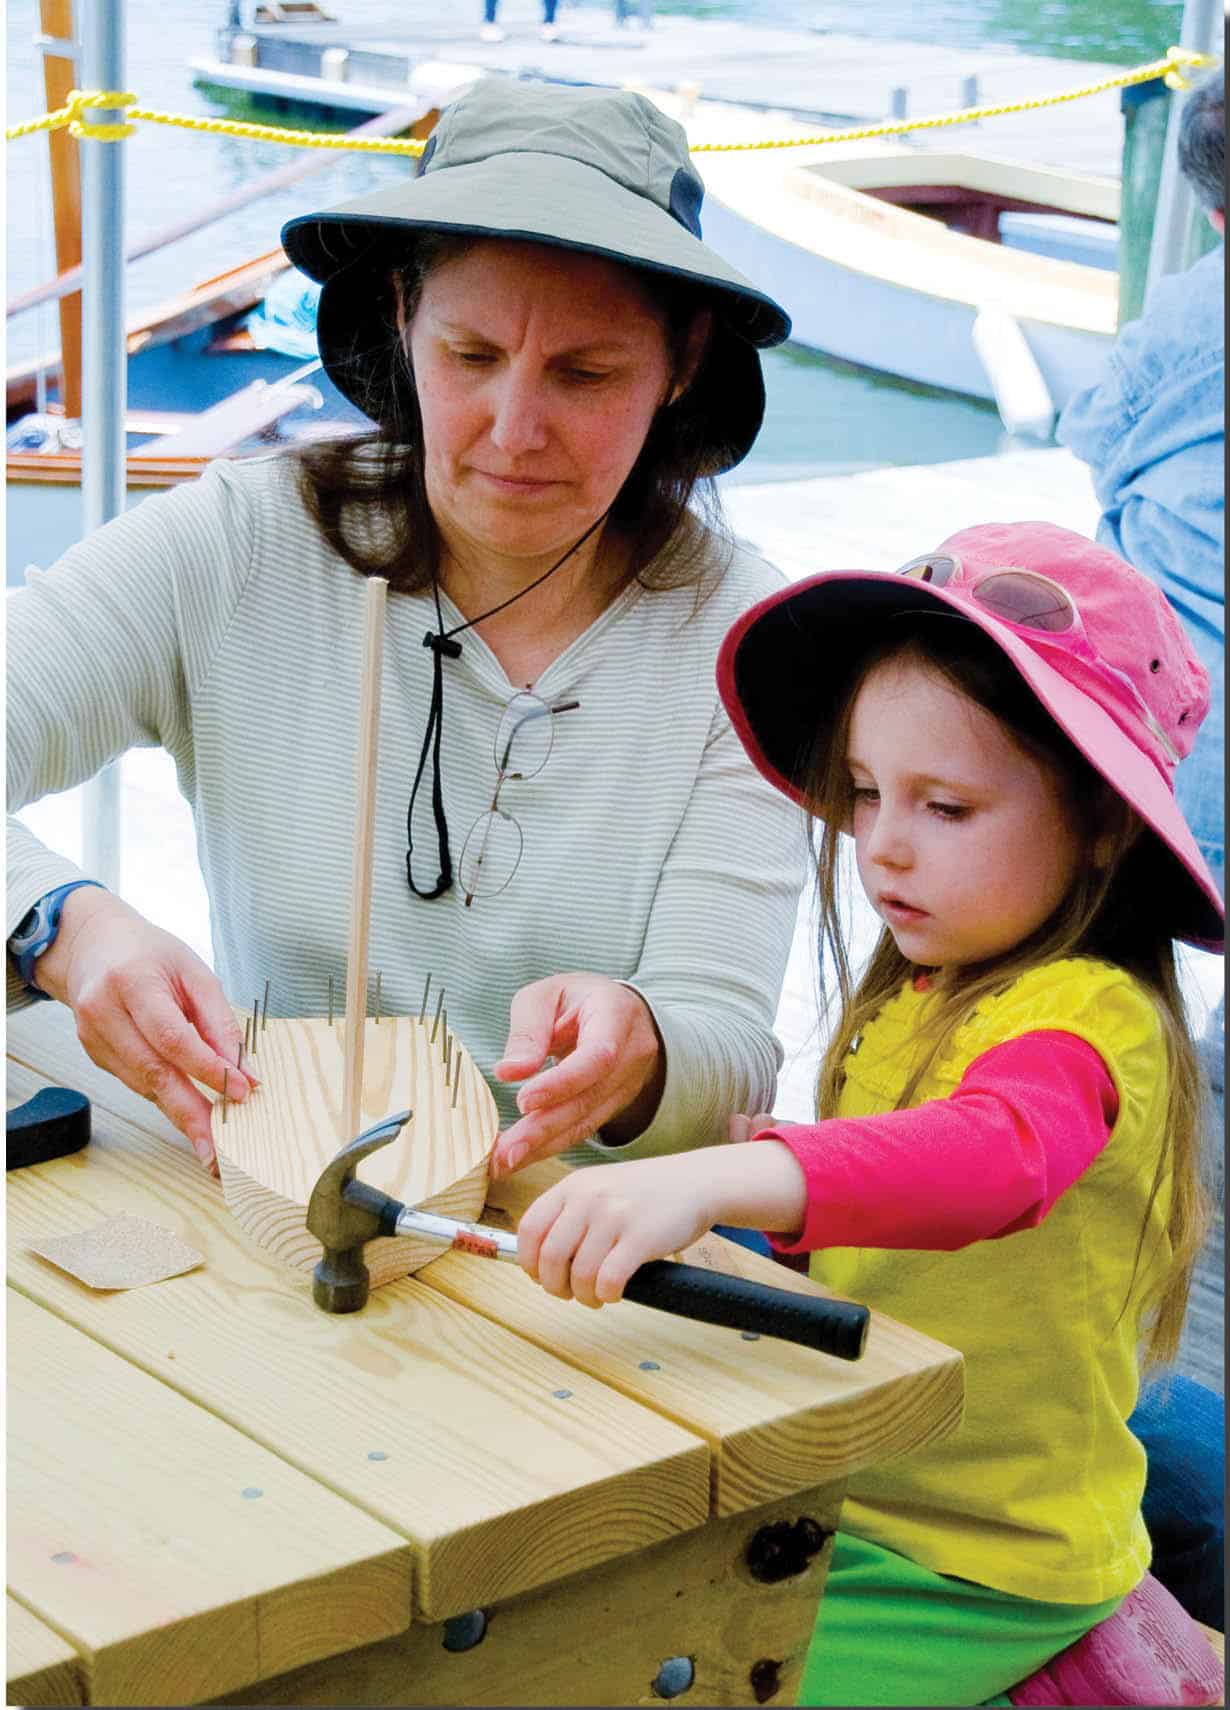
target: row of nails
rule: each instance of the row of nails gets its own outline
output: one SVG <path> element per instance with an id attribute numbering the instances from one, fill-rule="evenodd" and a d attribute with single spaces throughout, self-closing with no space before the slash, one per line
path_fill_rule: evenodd
<path id="1" fill-rule="evenodd" d="M 445 990 L 441 988 L 438 998 L 429 1041 L 434 1044 L 441 1021 L 444 1027 L 443 1050 L 446 1090 L 452 1075 L 452 1108 L 456 1107 L 460 1083 L 461 1061 L 460 1051 L 452 1058 L 452 1036 L 449 1031 L 447 1011 L 444 1007 Z M 241 1071 L 245 1053 L 251 1057 L 255 1049 L 258 1017 L 260 1032 L 267 1028 L 270 982 L 266 979 L 262 999 L 255 1000 L 253 1012 L 245 1023 L 244 1038 L 238 1049 L 237 1066 Z M 432 978 L 430 971 L 427 975 L 420 1007 L 419 1020 L 424 1025 Z M 328 1021 L 331 1026 L 334 1020 L 334 980 L 331 974 L 328 978 Z M 222 1097 L 222 1122 L 226 1124 L 228 1101 L 228 1071 L 224 1070 Z M 380 1022 L 382 973 L 376 973 L 376 1025 Z"/>

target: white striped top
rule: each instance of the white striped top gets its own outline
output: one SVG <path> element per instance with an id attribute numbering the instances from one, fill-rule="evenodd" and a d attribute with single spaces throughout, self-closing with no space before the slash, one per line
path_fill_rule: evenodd
<path id="1" fill-rule="evenodd" d="M 380 970 L 385 1013 L 417 1012 L 427 971 L 445 990 L 449 1021 L 485 1074 L 504 1052 L 510 1000 L 522 985 L 552 973 L 587 969 L 629 982 L 649 1003 L 666 1047 L 666 1089 L 651 1128 L 618 1155 L 644 1156 L 723 1139 L 729 1112 L 771 1109 L 780 1050 L 771 1032 L 806 861 L 801 815 L 754 773 L 717 698 L 713 666 L 722 635 L 740 612 L 781 584 L 778 572 L 739 549 L 722 581 L 697 613 L 695 591 L 627 589 L 550 664 L 533 688 L 544 700 L 578 699 L 580 708 L 555 718 L 551 757 L 535 777 L 505 783 L 499 802 L 523 830 L 523 855 L 510 885 L 466 909 L 459 885 L 433 902 L 412 895 L 405 874 L 407 804 L 429 709 L 432 657 L 421 641 L 436 622 L 430 594 L 389 594 L 386 616 L 369 946 L 371 978 Z M 343 1006 L 350 895 L 364 580 L 325 546 L 301 503 L 291 462 L 280 458 L 213 464 L 200 479 L 149 499 L 38 571 L 9 603 L 9 811 L 84 780 L 132 745 L 163 745 L 195 817 L 198 853 L 210 901 L 215 966 L 231 1001 L 248 1006 L 269 977 L 271 1014 L 323 1015 L 329 975 Z M 493 745 L 503 708 L 516 690 L 483 640 L 467 631 L 460 658 L 444 660 L 443 793 L 455 864 L 471 824 L 489 806 L 496 779 Z M 80 872 L 10 819 L 7 933 L 38 897 Z M 437 871 L 428 774 L 416 805 L 415 878 L 428 889 Z M 491 1082 L 504 1126 L 516 1119 L 515 1089 Z M 446 628 L 464 618 L 443 598 Z M 9 1006 L 22 998 L 9 967 Z"/>

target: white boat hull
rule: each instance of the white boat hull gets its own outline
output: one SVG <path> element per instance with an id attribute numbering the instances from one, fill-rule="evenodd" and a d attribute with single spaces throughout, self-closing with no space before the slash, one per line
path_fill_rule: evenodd
<path id="1" fill-rule="evenodd" d="M 992 383 L 972 341 L 978 304 L 934 295 L 845 266 L 828 256 L 779 236 L 708 195 L 704 207 L 704 239 L 762 290 L 784 304 L 793 318 L 792 340 L 809 348 L 898 377 L 994 401 Z M 1070 327 L 1024 317 L 1019 322 L 1049 389 L 1056 410 L 1097 377 L 1113 338 L 1113 332 Z"/>

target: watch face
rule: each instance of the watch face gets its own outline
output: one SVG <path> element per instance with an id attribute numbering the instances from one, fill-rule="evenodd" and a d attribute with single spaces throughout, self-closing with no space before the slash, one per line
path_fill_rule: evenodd
<path id="1" fill-rule="evenodd" d="M 31 907 L 7 941 L 7 949 L 15 960 L 19 976 L 28 989 L 40 996 L 44 996 L 33 982 L 33 963 L 54 941 L 58 931 L 64 899 L 74 890 L 83 886 L 95 885 L 99 882 L 83 879 L 67 883 L 48 892 Z"/>

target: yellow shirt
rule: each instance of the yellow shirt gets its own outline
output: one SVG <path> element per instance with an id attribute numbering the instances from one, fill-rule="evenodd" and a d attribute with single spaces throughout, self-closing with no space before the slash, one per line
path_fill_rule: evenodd
<path id="1" fill-rule="evenodd" d="M 1148 993 L 1125 972 L 1090 959 L 1071 959 L 1036 968 L 978 1007 L 918 1087 L 912 1105 L 951 1095 L 971 1062 L 993 1046 L 1032 1031 L 1060 1029 L 1088 1041 L 1102 1056 L 1118 1094 L 1119 1112 L 1107 1146 L 1037 1227 L 949 1252 L 832 1248 L 813 1254 L 810 1275 L 837 1293 L 860 1300 L 962 1351 L 966 1362 L 966 1406 L 958 1434 L 853 1480 L 842 1527 L 938 1571 L 1023 1597 L 1074 1603 L 1097 1602 L 1131 1590 L 1148 1567 L 1151 1549 L 1140 1511 L 1146 1455 L 1125 1424 L 1136 1402 L 1142 1288 L 1170 1262 L 1168 1177 L 1149 1211 L 1140 1269 L 1132 1284 L 1134 1261 L 1165 1130 L 1169 1080 L 1162 1022 Z M 854 1117 L 893 1109 L 917 1057 L 918 1024 L 930 996 L 906 984 L 879 1012 L 848 1059 L 839 1115 Z"/>

